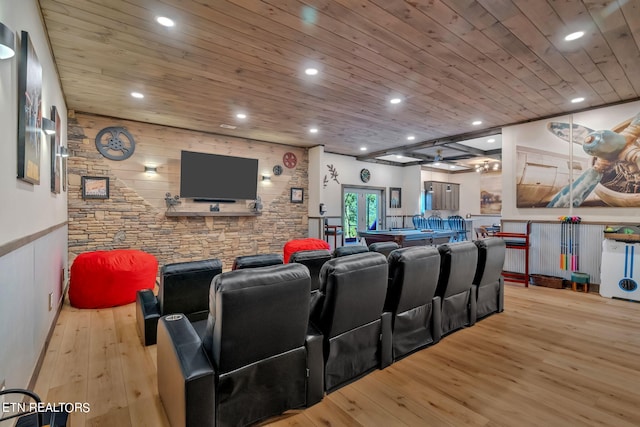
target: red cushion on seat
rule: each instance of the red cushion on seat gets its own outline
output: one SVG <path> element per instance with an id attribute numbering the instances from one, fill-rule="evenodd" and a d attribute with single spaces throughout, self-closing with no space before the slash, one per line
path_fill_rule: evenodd
<path id="1" fill-rule="evenodd" d="M 77 256 L 72 265 L 70 271 L 69 297 L 71 305 L 78 308 L 104 308 L 127 304 L 135 301 L 137 291 L 143 289 L 154 289 L 158 267 L 158 262 L 154 256 L 145 252 L 137 250 L 113 250 L 111 251 L 97 251 L 83 253 Z"/>
<path id="2" fill-rule="evenodd" d="M 319 239 L 313 238 L 306 238 L 302 239 L 298 239 L 292 240 L 288 242 L 284 245 L 284 263 L 288 263 L 290 255 L 296 252 L 305 250 L 330 249 L 328 242 Z"/>

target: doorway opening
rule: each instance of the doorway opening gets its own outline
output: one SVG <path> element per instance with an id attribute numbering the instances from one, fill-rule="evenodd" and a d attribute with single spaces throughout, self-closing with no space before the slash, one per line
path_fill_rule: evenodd
<path id="1" fill-rule="evenodd" d="M 369 187 L 363 187 L 343 186 L 343 226 L 345 243 L 352 243 L 358 241 L 358 231 L 379 230 L 385 228 L 384 220 L 385 216 L 384 189 Z"/>

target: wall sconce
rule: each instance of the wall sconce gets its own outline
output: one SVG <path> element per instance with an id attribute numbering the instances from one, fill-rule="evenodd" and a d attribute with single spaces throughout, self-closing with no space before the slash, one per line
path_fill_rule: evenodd
<path id="1" fill-rule="evenodd" d="M 451 185 L 449 184 L 447 184 L 446 188 L 446 192 L 451 192 L 452 190 Z"/>
<path id="2" fill-rule="evenodd" d="M 263 174 L 262 177 L 262 181 L 265 182 L 270 182 L 271 180 L 271 176 L 266 174 Z"/>
<path id="3" fill-rule="evenodd" d="M 67 147 L 63 146 L 62 145 L 59 149 L 58 155 L 63 158 L 68 158 L 69 156 L 69 152 Z"/>
<path id="4" fill-rule="evenodd" d="M 431 184 L 428 190 L 429 193 L 433 193 L 434 192 L 433 188 L 433 184 L 432 186 Z"/>
<path id="5" fill-rule="evenodd" d="M 2 23 L 0 23 L 0 60 L 12 58 L 15 54 L 15 37 L 14 32 Z"/>
<path id="6" fill-rule="evenodd" d="M 51 135 L 55 134 L 55 122 L 45 117 L 42 118 L 42 123 L 41 127 L 43 132 L 47 135 Z"/>
<path id="7" fill-rule="evenodd" d="M 157 167 L 153 166 L 145 166 L 145 173 L 148 175 L 153 175 L 157 174 Z"/>

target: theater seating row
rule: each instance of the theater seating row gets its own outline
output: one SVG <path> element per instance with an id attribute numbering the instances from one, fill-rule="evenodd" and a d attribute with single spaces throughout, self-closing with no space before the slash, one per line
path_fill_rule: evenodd
<path id="1" fill-rule="evenodd" d="M 156 336 L 158 320 L 161 316 L 176 313 L 183 313 L 198 329 L 198 333 L 202 335 L 204 325 L 200 321 L 206 320 L 209 311 L 209 290 L 213 278 L 222 272 L 223 266 L 219 259 L 205 260 L 168 264 L 161 267 L 157 297 L 150 288 L 138 291 L 136 297 L 136 313 L 138 330 L 143 346 L 156 344 Z M 234 261 L 232 270 L 238 270 L 283 264 L 283 257 L 279 254 L 262 254 L 256 255 L 239 256 Z"/>
<path id="2" fill-rule="evenodd" d="M 485 239 L 476 243 L 466 242 L 446 244 L 437 247 L 413 247 L 396 249 L 387 256 L 373 251 L 332 258 L 325 261 L 317 277 L 318 289 L 312 290 L 312 270 L 298 262 L 238 270 L 217 274 L 211 283 L 206 320 L 193 321 L 185 314 L 173 314 L 162 317 L 158 322 L 157 339 L 158 390 L 172 426 L 238 426 L 251 424 L 291 409 L 308 407 L 320 401 L 324 395 L 375 369 L 381 369 L 417 350 L 436 343 L 445 335 L 463 327 L 473 325 L 479 317 L 503 310 L 503 283 L 501 275 L 505 247 L 502 239 Z"/>
<path id="3" fill-rule="evenodd" d="M 139 291 L 136 296 L 136 312 L 139 335 L 144 346 L 156 344 L 157 323 L 161 316 L 176 313 L 184 313 L 191 322 L 197 322 L 206 319 L 208 312 L 209 289 L 212 279 L 223 270 L 222 262 L 217 259 L 167 264 L 160 269 L 160 278 L 157 297 L 150 288 Z M 319 288 L 319 270 L 325 262 L 332 258 L 331 252 L 324 249 L 290 252 L 290 247 L 310 246 L 316 241 L 326 245 L 324 241 L 316 239 L 301 239 L 288 242 L 284 249 L 284 254 L 290 254 L 287 262 L 296 262 L 304 264 L 311 270 L 312 281 L 311 286 L 313 292 Z M 274 253 L 266 254 L 239 256 L 233 261 L 232 270 L 236 270 L 282 264 L 284 260 L 282 255 Z M 337 257 L 370 250 L 366 247 L 362 246 L 338 247 L 333 255 Z M 384 250 L 386 256 L 391 250 L 399 248 L 397 244 L 390 242 L 371 244 L 372 251 L 377 247 Z M 203 325 L 196 323 L 199 328 Z"/>

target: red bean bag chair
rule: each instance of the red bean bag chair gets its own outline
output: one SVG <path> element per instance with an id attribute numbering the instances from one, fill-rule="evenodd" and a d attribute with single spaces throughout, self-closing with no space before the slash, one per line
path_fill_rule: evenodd
<path id="1" fill-rule="evenodd" d="M 72 306 L 79 308 L 105 308 L 127 304 L 135 301 L 137 291 L 143 289 L 154 289 L 158 268 L 158 262 L 154 256 L 145 252 L 137 250 L 112 250 L 110 251 L 97 251 L 83 253 L 77 256 L 72 265 L 70 271 L 69 299 Z"/>
<path id="2" fill-rule="evenodd" d="M 288 242 L 284 245 L 284 263 L 288 263 L 291 255 L 295 252 L 306 250 L 326 249 L 329 250 L 330 248 L 329 243 L 323 240 L 314 238 L 306 238 L 302 239 L 298 239 L 292 240 Z"/>

